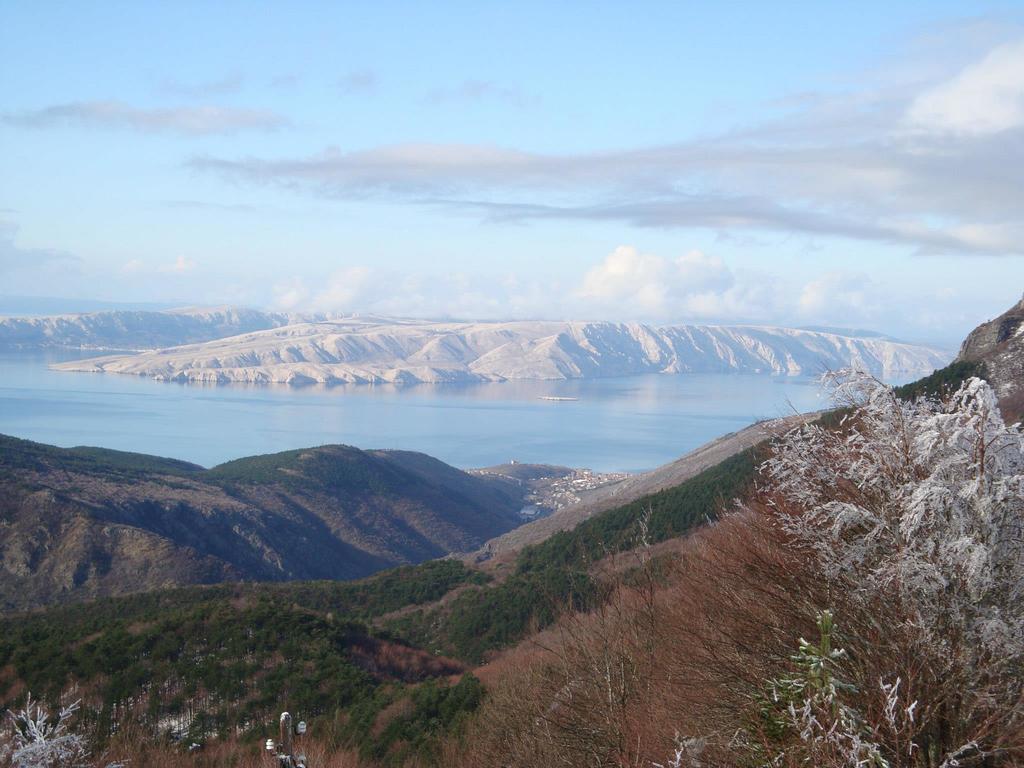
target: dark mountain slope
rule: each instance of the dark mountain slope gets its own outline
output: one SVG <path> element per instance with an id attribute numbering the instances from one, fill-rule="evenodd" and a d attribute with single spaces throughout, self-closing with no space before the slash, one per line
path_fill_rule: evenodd
<path id="1" fill-rule="evenodd" d="M 0 611 L 182 585 L 238 580 L 346 579 L 360 577 L 391 566 L 472 550 L 485 540 L 517 525 L 521 497 L 507 484 L 469 475 L 435 460 L 413 454 L 362 451 L 346 446 L 330 446 L 237 460 L 210 470 L 168 459 L 97 449 L 62 449 L 0 435 Z"/>

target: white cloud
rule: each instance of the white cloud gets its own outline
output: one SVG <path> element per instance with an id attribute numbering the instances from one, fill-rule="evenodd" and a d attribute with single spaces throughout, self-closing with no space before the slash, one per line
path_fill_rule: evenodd
<path id="1" fill-rule="evenodd" d="M 180 254 L 173 262 L 156 265 L 139 258 L 133 258 L 121 265 L 120 272 L 124 275 L 137 275 L 156 274 L 185 275 L 196 270 L 197 264 L 194 260 Z"/>
<path id="2" fill-rule="evenodd" d="M 779 311 L 783 298 L 775 280 L 761 274 L 737 277 L 719 257 L 693 250 L 673 259 L 643 252 L 631 245 L 619 246 L 569 286 L 543 275 L 507 275 L 497 278 L 487 275 L 456 272 L 441 274 L 407 273 L 355 265 L 340 269 L 318 282 L 296 277 L 275 285 L 273 303 L 278 309 L 294 311 L 351 312 L 430 318 L 528 319 L 595 319 L 660 323 L 688 321 L 729 322 L 767 322 Z"/>
<path id="3" fill-rule="evenodd" d="M 952 79 L 928 89 L 912 101 L 907 114 L 908 121 L 915 127 L 931 130 L 974 135 L 996 133 L 1024 125 L 1024 39 L 998 46 L 979 61 L 967 67 Z"/>
<path id="4" fill-rule="evenodd" d="M 378 287 L 373 284 L 380 277 L 369 268 L 362 266 L 356 266 L 339 270 L 333 273 L 322 288 L 314 293 L 310 300 L 310 307 L 315 310 L 337 310 L 352 306 L 375 292 Z"/>
<path id="5" fill-rule="evenodd" d="M 875 284 L 865 275 L 861 274 L 833 271 L 807 283 L 801 291 L 797 305 L 801 313 L 819 322 L 862 322 L 876 316 L 879 310 L 880 287 Z"/>
<path id="6" fill-rule="evenodd" d="M 309 298 L 309 291 L 304 282 L 299 278 L 292 278 L 277 284 L 273 288 L 273 305 L 279 309 L 289 311 L 301 311 Z"/>
<path id="7" fill-rule="evenodd" d="M 662 310 L 666 297 L 667 288 L 663 280 L 667 267 L 666 260 L 658 256 L 642 254 L 633 246 L 619 246 L 599 265 L 593 268 L 585 275 L 580 293 L 583 298 L 621 301 L 634 305 L 640 310 Z"/>
<path id="8" fill-rule="evenodd" d="M 674 258 L 648 253 L 634 246 L 624 245 L 616 248 L 567 285 L 546 274 L 531 274 L 415 273 L 364 266 L 347 266 L 319 280 L 307 276 L 284 281 L 275 286 L 273 305 L 282 310 L 372 314 L 429 319 L 504 319 L 601 320 L 663 324 L 698 323 L 865 328 L 909 338 L 951 344 L 976 323 L 993 301 L 991 291 L 971 296 L 938 283 L 899 287 L 898 291 L 861 272 L 824 271 L 793 282 L 766 273 L 732 269 L 721 257 L 694 250 Z"/>
<path id="9" fill-rule="evenodd" d="M 179 255 L 173 263 L 159 266 L 158 271 L 163 273 L 174 274 L 184 274 L 193 271 L 197 265 L 195 261 L 184 256 Z"/>
<path id="10" fill-rule="evenodd" d="M 273 289 L 273 305 L 281 310 L 328 312 L 380 312 L 381 304 L 404 294 L 401 276 L 362 265 L 356 265 L 338 269 L 311 285 L 307 279 L 296 277 L 278 283 Z M 409 314 L 400 310 L 397 314 Z"/>
<path id="11" fill-rule="evenodd" d="M 723 291 L 733 286 L 735 280 L 731 272 L 720 258 L 716 256 L 709 256 L 698 250 L 692 250 L 674 260 L 672 273 L 676 284 L 681 287 L 688 293 L 699 293 L 709 291 Z"/>
<path id="12" fill-rule="evenodd" d="M 639 315 L 655 316 L 676 315 L 695 312 L 703 315 L 717 313 L 722 307 L 723 297 L 735 286 L 735 278 L 720 258 L 694 250 L 674 259 L 642 253 L 635 247 L 622 245 L 617 248 L 584 276 L 578 296 L 600 307 L 631 311 Z"/>

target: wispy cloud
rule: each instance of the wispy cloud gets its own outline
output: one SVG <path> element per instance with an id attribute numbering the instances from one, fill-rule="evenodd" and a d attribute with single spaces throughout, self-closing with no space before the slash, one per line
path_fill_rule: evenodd
<path id="1" fill-rule="evenodd" d="M 188 136 L 198 136 L 218 134 L 232 134 L 250 130 L 265 131 L 279 129 L 289 124 L 284 117 L 271 111 L 210 106 L 183 106 L 168 108 L 139 108 L 117 101 L 86 101 L 53 105 L 37 110 L 3 115 L 2 120 L 8 124 L 26 128 L 47 128 L 66 125 L 76 125 L 86 127 L 128 129 L 148 133 L 171 133 Z"/>
<path id="2" fill-rule="evenodd" d="M 200 82 L 183 82 L 171 79 L 162 82 L 160 88 L 162 92 L 172 95 L 187 98 L 206 98 L 235 93 L 241 90 L 244 84 L 244 78 L 239 73 L 233 73 L 218 79 Z"/>
<path id="3" fill-rule="evenodd" d="M 348 152 L 333 147 L 315 155 L 280 159 L 200 157 L 189 162 L 195 168 L 254 183 L 277 184 L 330 197 L 358 199 L 369 197 L 469 211 L 489 220 L 511 222 L 551 219 L 618 221 L 641 227 L 703 228 L 726 232 L 799 234 L 809 238 L 834 237 L 900 245 L 919 253 L 1024 254 L 1024 175 L 1014 170 L 1024 166 L 1024 41 L 1002 41 L 952 73 L 933 80 L 878 85 L 843 94 L 805 94 L 791 103 L 786 117 L 726 134 L 661 146 L 575 154 L 546 154 L 505 147 L 467 144 L 405 144 Z M 491 98 L 502 94 L 488 83 L 453 90 L 441 98 Z"/>
<path id="4" fill-rule="evenodd" d="M 300 84 L 302 80 L 300 76 L 294 73 L 282 73 L 271 78 L 269 85 L 276 89 L 285 90 L 295 88 Z"/>
<path id="5" fill-rule="evenodd" d="M 519 89 L 500 85 L 491 81 L 468 79 L 453 87 L 435 89 L 428 94 L 427 99 L 428 103 L 436 104 L 453 103 L 473 103 L 487 101 L 495 101 L 517 106 L 523 106 L 531 100 Z"/>
<path id="6" fill-rule="evenodd" d="M 338 88 L 345 94 L 366 93 L 370 93 L 376 90 L 379 84 L 379 80 L 378 76 L 374 71 L 366 69 L 350 71 L 338 79 L 337 84 Z"/>
<path id="7" fill-rule="evenodd" d="M 863 241 L 907 246 L 922 254 L 947 254 L 970 253 L 1008 254 L 1024 252 L 1024 246 L 1016 240 L 1011 227 L 975 226 L 944 227 L 923 222 L 891 220 L 845 215 L 841 212 L 821 211 L 802 207 L 781 205 L 765 196 L 732 197 L 696 194 L 618 204 L 567 206 L 498 203 L 481 201 L 432 201 L 432 204 L 474 212 L 495 223 L 513 223 L 538 220 L 617 221 L 643 228 L 666 228 L 711 229 L 729 237 L 740 231 L 794 233 L 812 237 L 838 237 Z"/>
<path id="8" fill-rule="evenodd" d="M 185 210 L 207 211 L 250 214 L 265 211 L 262 207 L 247 204 L 225 203 L 195 200 L 165 200 L 162 204 L 169 208 Z"/>

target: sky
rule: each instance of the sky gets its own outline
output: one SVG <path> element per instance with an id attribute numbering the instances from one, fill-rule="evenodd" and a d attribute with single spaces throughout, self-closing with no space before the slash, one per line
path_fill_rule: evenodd
<path id="1" fill-rule="evenodd" d="M 0 0 L 0 295 L 109 302 L 206 305 L 234 304 L 294 311 L 368 312 L 415 317 L 592 319 L 858 327 L 949 346 L 1020 299 L 1024 283 L 1024 2 L 692 2 L 64 3 Z"/>

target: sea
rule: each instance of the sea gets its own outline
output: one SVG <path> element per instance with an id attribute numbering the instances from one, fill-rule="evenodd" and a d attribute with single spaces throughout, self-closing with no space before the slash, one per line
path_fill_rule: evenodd
<path id="1" fill-rule="evenodd" d="M 590 468 L 599 472 L 639 472 L 666 463 L 711 440 L 767 418 L 820 409 L 828 404 L 815 378 L 730 374 L 649 375 L 570 381 L 541 381 L 446 385 L 367 385 L 290 387 L 285 385 L 207 385 L 172 383 L 125 375 L 53 371 L 49 364 L 84 356 L 76 352 L 0 352 L 0 433 L 64 447 L 90 445 L 182 459 L 208 467 L 240 457 L 339 442 L 365 449 L 400 449 L 424 452 L 460 468 L 486 467 L 514 461 Z"/>

